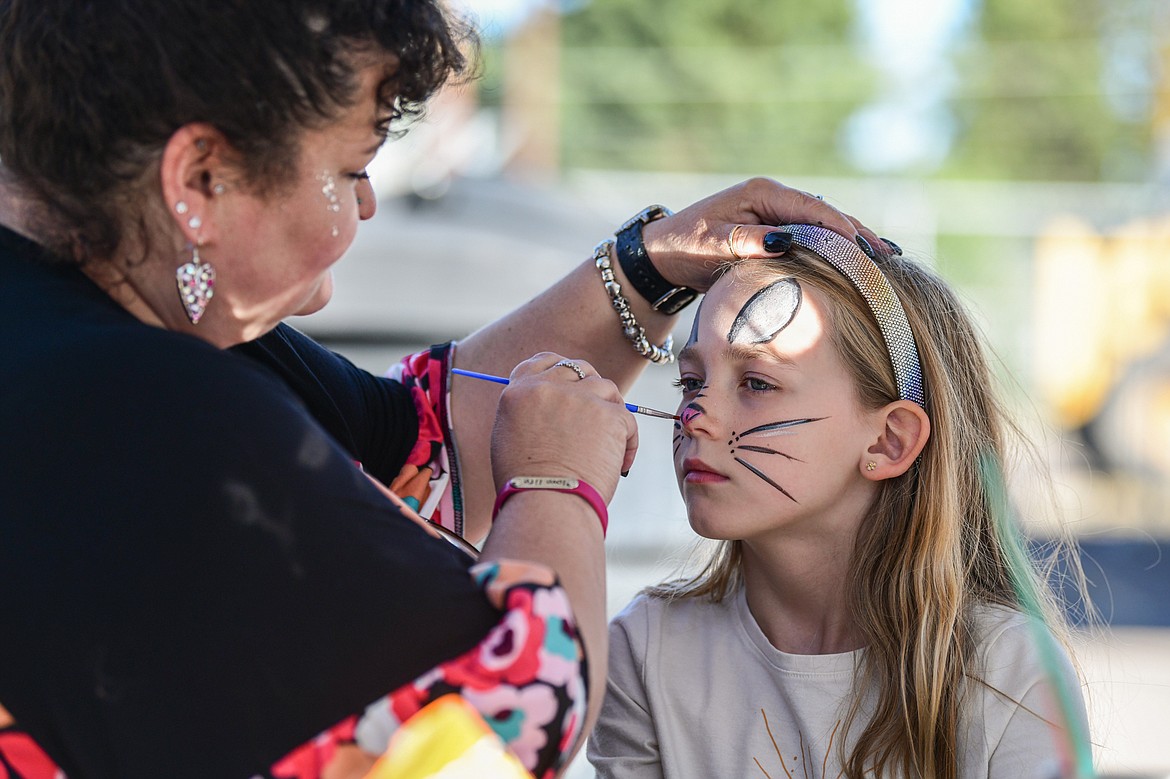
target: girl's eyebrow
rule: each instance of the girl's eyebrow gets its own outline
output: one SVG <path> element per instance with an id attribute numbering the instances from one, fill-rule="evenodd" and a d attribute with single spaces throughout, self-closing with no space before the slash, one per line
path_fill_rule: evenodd
<path id="1" fill-rule="evenodd" d="M 795 361 L 785 355 L 776 353 L 762 345 L 756 345 L 737 343 L 730 343 L 720 352 L 720 357 L 728 361 L 742 363 L 760 360 L 777 364 L 784 367 L 796 367 Z"/>
<path id="2" fill-rule="evenodd" d="M 791 368 L 797 367 L 795 361 L 785 355 L 779 354 L 761 345 L 753 345 L 738 343 L 731 343 L 720 351 L 719 358 L 730 362 L 745 363 L 759 360 L 776 364 L 782 367 Z M 697 346 L 691 344 L 683 348 L 676 357 L 679 362 L 700 361 Z"/>

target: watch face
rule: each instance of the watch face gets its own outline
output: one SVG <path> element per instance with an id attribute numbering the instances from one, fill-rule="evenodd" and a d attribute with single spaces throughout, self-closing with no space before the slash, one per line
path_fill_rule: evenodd
<path id="1" fill-rule="evenodd" d="M 673 215 L 672 211 L 664 206 L 660 205 L 651 205 L 629 219 L 619 228 L 619 232 L 640 223 L 644 225 L 657 219 Z"/>
<path id="2" fill-rule="evenodd" d="M 652 308 L 657 311 L 672 315 L 676 313 L 691 303 L 698 296 L 698 292 L 687 287 L 676 287 L 667 294 L 653 303 Z"/>

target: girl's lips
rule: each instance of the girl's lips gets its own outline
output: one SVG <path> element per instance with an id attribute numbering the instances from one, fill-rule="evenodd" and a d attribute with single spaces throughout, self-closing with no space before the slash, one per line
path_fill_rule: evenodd
<path id="1" fill-rule="evenodd" d="M 685 475 L 684 481 L 691 484 L 707 484 L 725 482 L 730 480 L 728 478 L 720 474 L 704 470 L 688 470 Z"/>
<path id="2" fill-rule="evenodd" d="M 692 484 L 711 484 L 729 481 L 728 477 L 713 470 L 711 466 L 696 456 L 688 456 L 681 462 L 681 469 L 684 474 L 684 482 Z"/>

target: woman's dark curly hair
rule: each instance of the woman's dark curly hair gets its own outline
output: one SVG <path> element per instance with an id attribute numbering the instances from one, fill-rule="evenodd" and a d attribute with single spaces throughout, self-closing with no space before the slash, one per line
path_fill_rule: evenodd
<path id="1" fill-rule="evenodd" d="M 50 233 L 41 237 L 60 255 L 84 260 L 109 258 L 120 245 L 126 222 L 144 219 L 133 188 L 176 130 L 191 121 L 213 124 L 241 155 L 244 180 L 261 193 L 286 185 L 294 173 L 302 131 L 323 126 L 354 103 L 363 54 L 393 53 L 399 64 L 379 87 L 379 100 L 391 120 L 420 115 L 425 101 L 452 76 L 466 75 L 469 60 L 461 46 L 477 44 L 470 26 L 446 14 L 439 0 L 0 0 L 0 162 L 19 187 L 39 204 Z"/>

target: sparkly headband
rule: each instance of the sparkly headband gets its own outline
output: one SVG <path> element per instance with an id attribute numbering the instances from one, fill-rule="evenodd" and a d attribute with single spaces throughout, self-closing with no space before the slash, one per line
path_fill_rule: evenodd
<path id="1" fill-rule="evenodd" d="M 925 408 L 924 382 L 916 343 L 903 307 L 887 278 L 874 262 L 861 251 L 858 245 L 829 230 L 811 225 L 785 225 L 777 229 L 791 234 L 793 244 L 809 249 L 832 265 L 848 278 L 866 301 L 878 324 L 888 351 L 901 398 L 912 401 Z"/>

